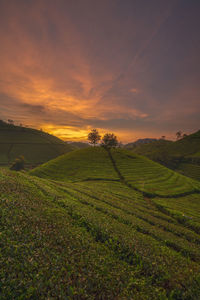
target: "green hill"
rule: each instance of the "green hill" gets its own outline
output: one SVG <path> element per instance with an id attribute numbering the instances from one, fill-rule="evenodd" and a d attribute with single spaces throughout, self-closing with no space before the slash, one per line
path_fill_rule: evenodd
<path id="1" fill-rule="evenodd" d="M 134 154 L 127 150 L 115 149 L 109 153 L 104 148 L 91 147 L 63 155 L 27 173 L 0 169 L 0 203 L 1 207 L 0 262 L 1 299 L 142 299 L 165 299 L 198 300 L 200 293 L 200 183 L 179 174 L 145 158 Z"/>
<path id="2" fill-rule="evenodd" d="M 140 155 L 143 155 L 148 157 L 151 159 L 156 158 L 160 152 L 164 152 L 166 148 L 170 145 L 174 143 L 171 141 L 160 139 L 160 140 L 149 142 L 151 143 L 141 144 L 140 144 L 137 146 L 129 148 L 128 150 L 131 150 Z"/>
<path id="3" fill-rule="evenodd" d="M 8 124 L 0 120 L 0 165 L 7 165 L 11 163 L 14 159 L 20 155 L 24 156 L 27 163 L 32 165 L 43 163 L 62 154 L 74 150 L 73 146 L 67 144 L 58 138 L 54 136 L 44 132 L 34 129 Z"/>
<path id="4" fill-rule="evenodd" d="M 88 148 L 74 151 L 63 155 L 40 166 L 39 166 L 31 171 L 30 174 L 45 178 L 56 180 L 67 181 L 77 181 L 95 179 L 108 179 L 115 180 L 119 179 L 119 178 L 113 167 L 112 163 L 107 152 L 101 147 L 90 147 Z"/>
<path id="5" fill-rule="evenodd" d="M 200 130 L 195 133 L 189 135 L 173 143 L 169 148 L 170 154 L 176 156 L 182 156 L 187 157 L 195 154 L 200 151 Z"/>
<path id="6" fill-rule="evenodd" d="M 78 150 L 66 154 L 48 162 L 32 170 L 30 174 L 54 180 L 67 181 L 73 181 L 71 182 L 86 180 L 122 180 L 136 189 L 154 195 L 165 195 L 174 196 L 180 193 L 189 193 L 197 190 L 200 191 L 200 183 L 175 172 L 163 166 L 144 157 L 134 154 L 128 150 L 120 149 L 114 149 L 109 153 L 102 147 L 91 147 L 86 149 Z"/>
<path id="7" fill-rule="evenodd" d="M 173 142 L 162 140 L 157 141 L 147 144 L 138 146 L 131 149 L 135 153 L 146 156 L 151 159 L 167 166 L 168 167 L 173 169 L 185 175 L 198 180 L 200 179 L 200 154 L 199 156 L 200 150 L 200 131 L 185 137 L 175 142 Z"/>

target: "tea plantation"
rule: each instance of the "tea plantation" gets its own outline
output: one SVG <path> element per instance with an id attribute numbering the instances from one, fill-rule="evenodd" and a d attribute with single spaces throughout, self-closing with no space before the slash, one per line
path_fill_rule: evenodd
<path id="1" fill-rule="evenodd" d="M 148 159 L 125 150 L 115 149 L 109 152 L 102 148 L 90 148 L 73 151 L 46 163 L 29 172 L 12 172 L 1 168 L 0 175 L 1 226 L 0 243 L 0 299 L 6 299 L 180 299 L 200 299 L 200 183 L 177 173 Z"/>

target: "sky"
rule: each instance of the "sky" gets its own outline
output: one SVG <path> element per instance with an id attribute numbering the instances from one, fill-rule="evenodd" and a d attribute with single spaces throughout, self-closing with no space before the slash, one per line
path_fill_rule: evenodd
<path id="1" fill-rule="evenodd" d="M 178 130 L 188 133 L 194 132 L 200 129 L 200 0 L 194 0 L 8 0 L 0 0 L 0 120 L 12 119 L 16 123 L 40 129 L 53 134 L 67 141 L 84 141 L 92 128 L 97 128 L 101 134 L 114 131 L 120 141 L 125 143 L 141 138 L 158 138 L 164 135 L 172 140 Z"/>

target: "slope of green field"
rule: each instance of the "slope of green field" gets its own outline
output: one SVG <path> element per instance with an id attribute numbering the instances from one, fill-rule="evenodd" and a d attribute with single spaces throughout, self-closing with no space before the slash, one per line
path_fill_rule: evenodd
<path id="1" fill-rule="evenodd" d="M 161 139 L 160 140 L 149 142 L 151 143 L 143 144 L 139 144 L 138 146 L 130 148 L 127 150 L 132 150 L 137 154 L 147 156 L 150 158 L 152 157 L 153 158 L 158 152 L 162 152 L 165 151 L 166 147 L 167 147 L 173 143 L 174 142 L 170 141 Z"/>
<path id="2" fill-rule="evenodd" d="M 140 145 L 132 149 L 133 152 L 137 154 L 143 155 L 168 167 L 174 169 L 178 171 L 180 170 L 183 174 L 194 179 L 199 180 L 200 176 L 200 169 L 196 166 L 200 165 L 199 155 L 200 151 L 200 131 L 197 132 L 179 140 L 175 142 L 171 142 L 162 140 L 157 141 L 144 145 Z M 189 168 L 188 164 L 193 165 Z M 194 172 L 190 170 L 193 168 Z"/>
<path id="3" fill-rule="evenodd" d="M 147 156 L 150 158 L 156 158 L 161 156 L 161 154 L 165 155 L 165 154 L 171 157 L 179 157 L 198 156 L 198 154 L 200 150 L 200 131 L 197 132 L 179 140 L 174 142 L 170 141 L 160 140 L 147 144 L 143 144 L 138 146 L 133 149 L 134 153 Z"/>
<path id="4" fill-rule="evenodd" d="M 38 130 L 8 124 L 0 121 L 0 164 L 5 165 L 10 164 L 17 156 L 24 155 L 25 159 L 28 164 L 38 164 L 43 163 L 62 154 L 73 150 L 73 146 L 65 143 L 61 140 L 56 137 Z"/>
<path id="5" fill-rule="evenodd" d="M 100 180 L 122 180 L 131 185 L 132 187 L 149 194 L 149 195 L 174 196 L 185 193 L 200 192 L 200 183 L 184 176 L 169 169 L 144 157 L 136 155 L 127 150 L 121 149 L 115 149 L 111 151 L 111 155 L 102 147 L 91 147 L 86 149 L 78 150 L 68 153 L 42 165 L 31 171 L 30 174 L 54 180 L 69 181 L 77 181 L 97 179 Z"/>
<path id="6" fill-rule="evenodd" d="M 181 173 L 183 174 L 187 174 L 187 176 L 197 180 L 200 181 L 200 165 L 189 163 L 180 163 L 177 170 L 176 171 Z"/>
<path id="7" fill-rule="evenodd" d="M 0 242 L 0 265 L 1 299 L 174 299 L 199 299 L 200 291 L 200 221 L 198 217 L 200 194 L 170 199 L 158 198 L 150 199 L 138 191 L 133 190 L 123 182 L 107 180 L 95 180 L 73 182 L 49 180 L 1 169 L 0 174 L 1 229 Z M 90 160 L 84 154 L 80 152 L 84 160 Z M 183 222 L 184 218 L 183 214 L 187 214 L 187 219 Z M 100 149 L 92 149 L 97 153 Z M 105 166 L 100 158 L 101 165 Z M 106 157 L 106 165 L 109 163 Z"/>
<path id="8" fill-rule="evenodd" d="M 200 183 L 184 176 L 169 169 L 163 166 L 144 157 L 136 155 L 126 150 L 122 150 L 114 149 L 112 152 L 112 156 L 117 168 L 125 181 L 133 187 L 135 187 L 141 191 L 143 191 L 153 195 L 170 196 L 175 196 L 179 194 L 185 193 L 200 192 Z"/>
<path id="9" fill-rule="evenodd" d="M 193 155 L 198 152 L 200 151 L 200 130 L 192 134 L 188 135 L 188 136 L 173 143 L 168 147 L 168 151 L 169 150 L 171 155 L 178 156 L 186 156 Z"/>
<path id="10" fill-rule="evenodd" d="M 119 180 L 119 178 L 113 167 L 112 163 L 107 152 L 101 147 L 90 147 L 88 148 L 74 151 L 63 155 L 40 166 L 32 170 L 30 174 L 45 178 L 56 180 L 69 181 L 77 181 L 94 179 L 98 179 Z"/>

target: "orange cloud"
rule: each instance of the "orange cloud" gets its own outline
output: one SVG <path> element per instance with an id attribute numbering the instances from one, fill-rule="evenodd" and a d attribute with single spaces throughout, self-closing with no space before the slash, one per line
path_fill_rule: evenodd
<path id="1" fill-rule="evenodd" d="M 50 132 L 64 139 L 85 139 L 89 130 L 94 127 L 99 129 L 103 133 L 113 130 L 121 140 L 126 141 L 148 135 L 160 137 L 185 122 L 187 114 L 193 116 L 198 109 L 199 92 L 193 84 L 188 84 L 186 93 L 182 83 L 188 82 L 188 78 L 184 78 L 180 85 L 182 90 L 176 89 L 173 83 L 176 79 L 175 74 L 172 81 L 171 75 L 178 73 L 174 71 L 177 58 L 172 62 L 169 54 L 169 61 L 166 57 L 167 49 L 159 39 L 165 39 L 165 35 L 156 38 L 171 13 L 172 3 L 157 4 L 156 9 L 151 9 L 152 4 L 146 4 L 148 8 L 144 11 L 142 6 L 134 2 L 130 2 L 134 9 L 130 10 L 123 6 L 127 13 L 121 15 L 121 6 L 111 1 L 91 1 L 90 6 L 84 1 L 78 1 L 78 5 L 72 1 L 22 1 L 18 4 L 14 1 L 5 1 L 0 4 L 1 23 L 0 32 L 0 118 L 11 118 L 15 120 Z M 192 119 L 192 126 L 196 128 L 198 113 Z M 134 15 L 135 10 L 144 13 L 145 18 L 138 18 L 138 13 Z M 175 28 L 170 34 L 166 34 L 167 38 L 172 36 Z M 165 75 L 164 71 L 169 69 L 169 74 Z M 187 57 L 196 57 L 187 53 Z M 188 73 L 181 71 L 181 76 Z M 182 58 L 181 65 L 186 61 Z M 185 119 L 180 124 L 181 117 Z M 170 62 L 173 67 L 170 71 Z M 157 57 L 160 59 L 157 64 Z"/>
<path id="2" fill-rule="evenodd" d="M 129 90 L 131 91 L 130 92 L 138 94 L 136 93 L 139 93 L 139 89 L 135 88 L 133 88 Z"/>

